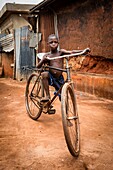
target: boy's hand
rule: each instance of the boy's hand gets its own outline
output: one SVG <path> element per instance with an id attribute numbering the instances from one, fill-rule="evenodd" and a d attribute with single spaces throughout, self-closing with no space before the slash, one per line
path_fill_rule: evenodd
<path id="1" fill-rule="evenodd" d="M 44 62 L 48 60 L 47 56 L 48 57 L 46 54 L 43 58 L 43 60 Z"/>
<path id="2" fill-rule="evenodd" d="M 37 66 L 37 68 L 41 68 L 43 64 L 47 62 L 48 58 L 47 60 L 47 55 L 44 55 L 42 59 L 40 61 Z"/>

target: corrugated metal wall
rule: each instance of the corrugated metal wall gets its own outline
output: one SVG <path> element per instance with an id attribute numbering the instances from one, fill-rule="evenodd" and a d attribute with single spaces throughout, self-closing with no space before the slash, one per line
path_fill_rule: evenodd
<path id="1" fill-rule="evenodd" d="M 13 50 L 14 48 L 14 41 L 13 34 L 7 34 L 9 35 L 5 35 L 1 38 L 0 39 L 0 43 L 2 47 L 2 50 L 5 52 L 9 52 Z"/>
<path id="2" fill-rule="evenodd" d="M 24 27 L 20 28 L 19 28 L 15 30 L 15 60 L 16 70 L 15 68 L 16 74 L 16 79 L 21 80 L 22 78 L 26 78 L 27 74 L 30 74 L 27 71 L 23 70 L 23 66 L 34 66 L 36 61 L 35 57 L 35 53 L 34 48 L 30 48 L 29 45 L 29 35 L 30 33 L 27 26 Z"/>

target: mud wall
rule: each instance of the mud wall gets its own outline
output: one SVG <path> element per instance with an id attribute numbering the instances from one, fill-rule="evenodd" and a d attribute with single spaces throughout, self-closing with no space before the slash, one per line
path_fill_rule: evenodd
<path id="1" fill-rule="evenodd" d="M 103 57 L 99 56 L 98 57 L 96 56 L 88 55 L 86 56 L 80 56 L 76 58 L 72 58 L 70 62 L 71 66 L 72 66 L 72 70 L 77 72 L 88 73 L 92 73 L 101 74 L 112 75 L 113 77 L 113 59 Z"/>
<path id="2" fill-rule="evenodd" d="M 56 5 L 56 9 L 58 21 L 58 30 L 60 41 L 61 48 L 72 49 L 82 49 L 88 47 L 92 48 L 91 49 L 91 53 L 96 56 L 102 56 L 108 58 L 113 58 L 113 6 L 113 1 L 111 0 L 84 0 L 76 1 L 70 0 L 72 1 L 65 2 L 65 6 L 63 3 Z"/>

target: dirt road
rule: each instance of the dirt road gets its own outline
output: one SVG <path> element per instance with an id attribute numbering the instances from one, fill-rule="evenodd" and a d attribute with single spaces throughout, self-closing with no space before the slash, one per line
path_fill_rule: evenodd
<path id="1" fill-rule="evenodd" d="M 77 97 L 78 109 L 80 118 L 81 140 L 81 150 L 80 155 L 77 160 L 71 156 L 67 148 L 64 137 L 63 132 L 61 118 L 60 102 L 57 100 L 55 103 L 55 107 L 57 111 L 55 115 L 49 115 L 43 114 L 38 121 L 34 121 L 27 116 L 25 106 L 24 100 L 25 82 L 19 82 L 9 79 L 0 78 L 0 170 L 113 170 L 113 101 L 99 99 L 93 96 L 88 96 L 77 92 Z"/>

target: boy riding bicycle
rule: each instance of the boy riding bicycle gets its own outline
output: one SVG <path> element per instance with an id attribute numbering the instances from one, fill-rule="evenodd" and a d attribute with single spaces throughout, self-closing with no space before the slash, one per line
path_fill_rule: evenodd
<path id="1" fill-rule="evenodd" d="M 62 58 L 55 60 L 48 60 L 48 56 L 50 58 L 58 57 L 56 56 L 61 56 L 67 54 L 77 53 L 77 52 L 81 50 L 78 50 L 68 51 L 64 49 L 59 50 L 57 49 L 58 47 L 59 42 L 57 36 L 55 34 L 51 34 L 50 36 L 49 34 L 48 40 L 48 44 L 50 48 L 50 52 L 45 54 L 39 63 L 38 62 L 37 68 L 40 68 L 43 64 L 47 64 L 47 65 L 62 69 L 63 67 L 64 62 L 64 58 Z M 46 95 L 46 96 L 41 99 L 41 102 L 46 102 L 50 100 L 50 98 L 49 85 L 53 86 L 56 90 L 57 91 L 59 90 L 60 86 L 64 84 L 64 78 L 62 74 L 62 71 L 51 69 L 48 70 L 50 71 L 45 71 L 41 73 L 42 79 L 42 81 Z"/>

